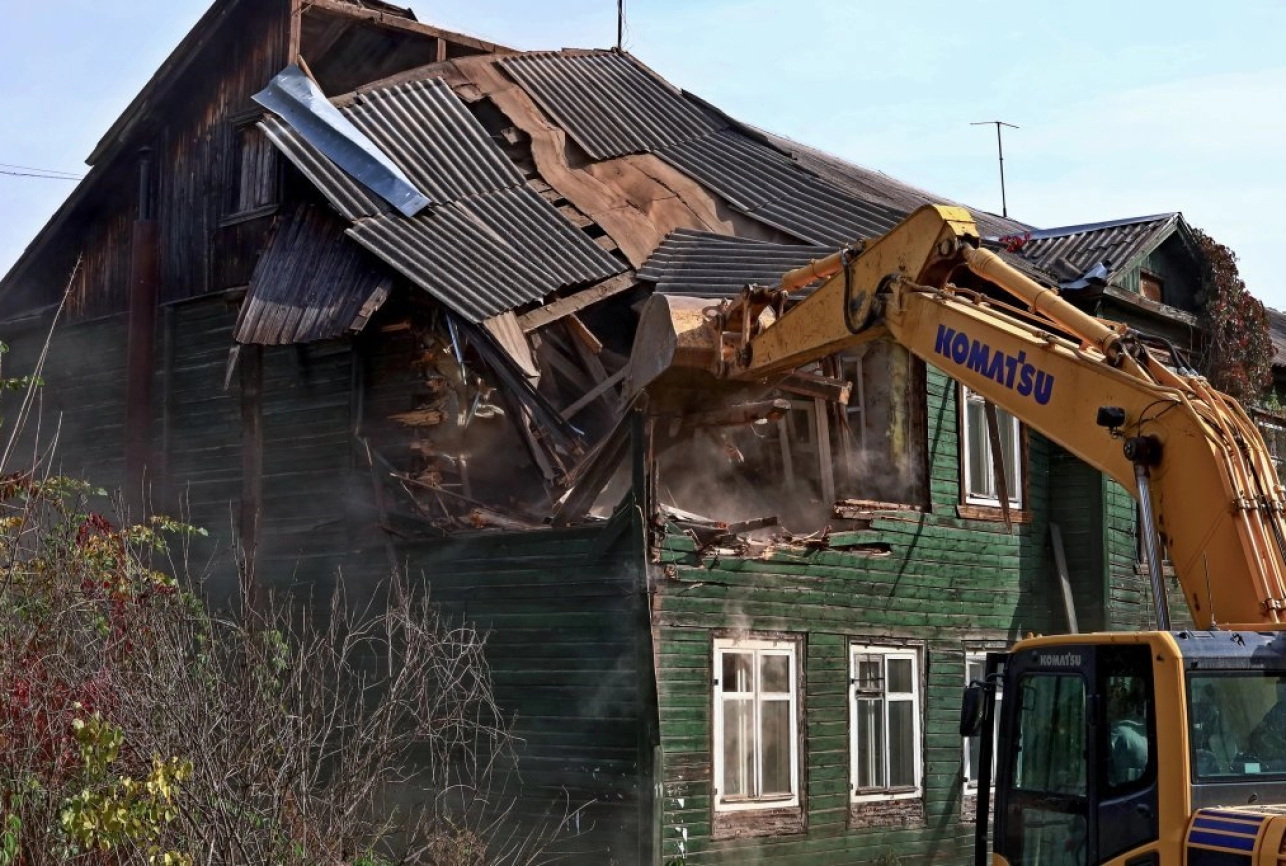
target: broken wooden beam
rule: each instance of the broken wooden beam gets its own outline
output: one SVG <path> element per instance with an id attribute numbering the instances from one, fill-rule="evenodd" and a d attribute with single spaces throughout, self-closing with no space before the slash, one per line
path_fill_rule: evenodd
<path id="1" fill-rule="evenodd" d="M 390 420 L 408 427 L 419 427 L 436 426 L 443 421 L 444 413 L 435 409 L 420 409 L 409 412 L 397 414 L 390 416 Z"/>
<path id="2" fill-rule="evenodd" d="M 823 375 L 796 371 L 783 379 L 775 386 L 779 389 L 793 394 L 831 401 L 844 405 L 848 404 L 851 394 L 852 384 L 844 380 Z"/>
<path id="3" fill-rule="evenodd" d="M 623 368 L 605 379 L 591 390 L 587 392 L 566 408 L 562 410 L 561 415 L 565 420 L 569 420 L 590 404 L 600 397 L 610 392 L 625 378 L 627 370 Z"/>
<path id="4" fill-rule="evenodd" d="M 566 526 L 583 518 L 629 453 L 631 440 L 631 426 L 628 422 L 630 417 L 627 412 L 608 436 L 578 465 L 567 476 L 572 486 L 559 503 L 552 516 L 552 524 L 556 527 Z"/>
<path id="5" fill-rule="evenodd" d="M 633 271 L 626 271 L 569 296 L 554 301 L 518 317 L 518 324 L 524 332 L 530 332 L 549 324 L 607 298 L 631 289 L 637 284 Z"/>
<path id="6" fill-rule="evenodd" d="M 734 426 L 749 424 L 774 422 L 784 417 L 791 407 L 790 402 L 784 399 L 775 399 L 731 406 L 688 415 L 683 418 L 682 427 L 686 429 L 709 427 Z"/>
<path id="7" fill-rule="evenodd" d="M 468 513 L 467 520 L 469 524 L 475 528 L 496 528 L 515 531 L 529 531 L 547 528 L 542 524 L 523 521 L 484 507 L 475 507 Z"/>

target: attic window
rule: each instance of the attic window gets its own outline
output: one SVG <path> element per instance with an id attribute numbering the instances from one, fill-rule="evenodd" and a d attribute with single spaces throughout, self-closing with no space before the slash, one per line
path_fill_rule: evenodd
<path id="1" fill-rule="evenodd" d="M 1144 297 L 1148 299 L 1159 303 L 1162 302 L 1164 282 L 1161 277 L 1146 271 L 1140 271 L 1140 294 Z"/>
<path id="2" fill-rule="evenodd" d="M 278 202 L 278 165 L 275 149 L 255 124 L 261 113 L 255 112 L 249 116 L 230 120 L 230 139 L 227 152 L 228 163 L 225 184 L 224 223 L 235 222 L 260 216 L 272 210 Z"/>

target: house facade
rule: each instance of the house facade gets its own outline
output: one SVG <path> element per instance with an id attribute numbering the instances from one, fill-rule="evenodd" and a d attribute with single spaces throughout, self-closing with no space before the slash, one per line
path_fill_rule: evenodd
<path id="1" fill-rule="evenodd" d="M 884 342 L 826 359 L 728 405 L 681 410 L 625 394 L 641 302 L 654 293 L 719 300 L 892 226 L 931 195 L 748 127 L 672 87 L 635 58 L 612 51 L 517 52 L 420 23 L 406 10 L 368 0 L 218 0 L 96 148 L 89 175 L 0 284 L 0 335 L 11 347 L 5 375 L 32 373 L 44 355 L 42 405 L 23 428 L 18 459 L 61 468 L 123 491 L 126 507 L 176 512 L 211 533 L 188 551 L 188 569 L 217 604 L 240 590 L 289 592 L 320 610 L 339 579 L 351 593 L 373 592 L 395 568 L 418 578 L 442 608 L 485 629 L 499 705 L 512 715 L 522 771 L 515 813 L 534 824 L 560 824 L 567 863 L 964 862 L 970 857 L 978 758 L 956 734 L 959 695 L 987 653 L 1031 632 L 1143 627 L 1151 616 L 1133 503 L 1123 490 L 1034 431 L 1001 415 L 1003 485 L 996 476 L 981 403 L 939 370 Z M 976 212 L 987 242 L 1085 308 L 1194 349 L 1197 261 L 1179 214 L 1046 230 Z M 1054 550 L 1068 563 L 1065 596 Z"/>

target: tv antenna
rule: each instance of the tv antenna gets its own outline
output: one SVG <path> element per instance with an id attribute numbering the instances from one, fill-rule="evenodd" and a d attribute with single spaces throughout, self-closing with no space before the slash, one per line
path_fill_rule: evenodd
<path id="1" fill-rule="evenodd" d="M 994 124 L 996 127 L 999 158 L 1000 179 L 1002 196 L 1002 216 L 1007 218 L 1007 205 L 1005 189 L 1003 148 L 1001 127 L 1007 127 L 1018 129 L 1019 127 L 1013 124 L 997 120 L 992 121 L 974 122 L 969 125 L 990 125 Z"/>
<path id="2" fill-rule="evenodd" d="M 625 15 L 625 0 L 617 0 L 617 33 L 616 50 L 622 52 Z"/>

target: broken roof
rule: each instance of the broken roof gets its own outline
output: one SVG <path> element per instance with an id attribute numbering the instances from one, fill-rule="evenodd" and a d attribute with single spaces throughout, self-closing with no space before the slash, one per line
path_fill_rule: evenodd
<path id="1" fill-rule="evenodd" d="M 1019 254 L 1034 265 L 1057 275 L 1067 283 L 1096 272 L 1102 282 L 1113 283 L 1123 272 L 1136 265 L 1140 259 L 1165 240 L 1183 220 L 1179 211 L 1161 214 L 1031 231 L 1030 236 L 1021 246 Z"/>

